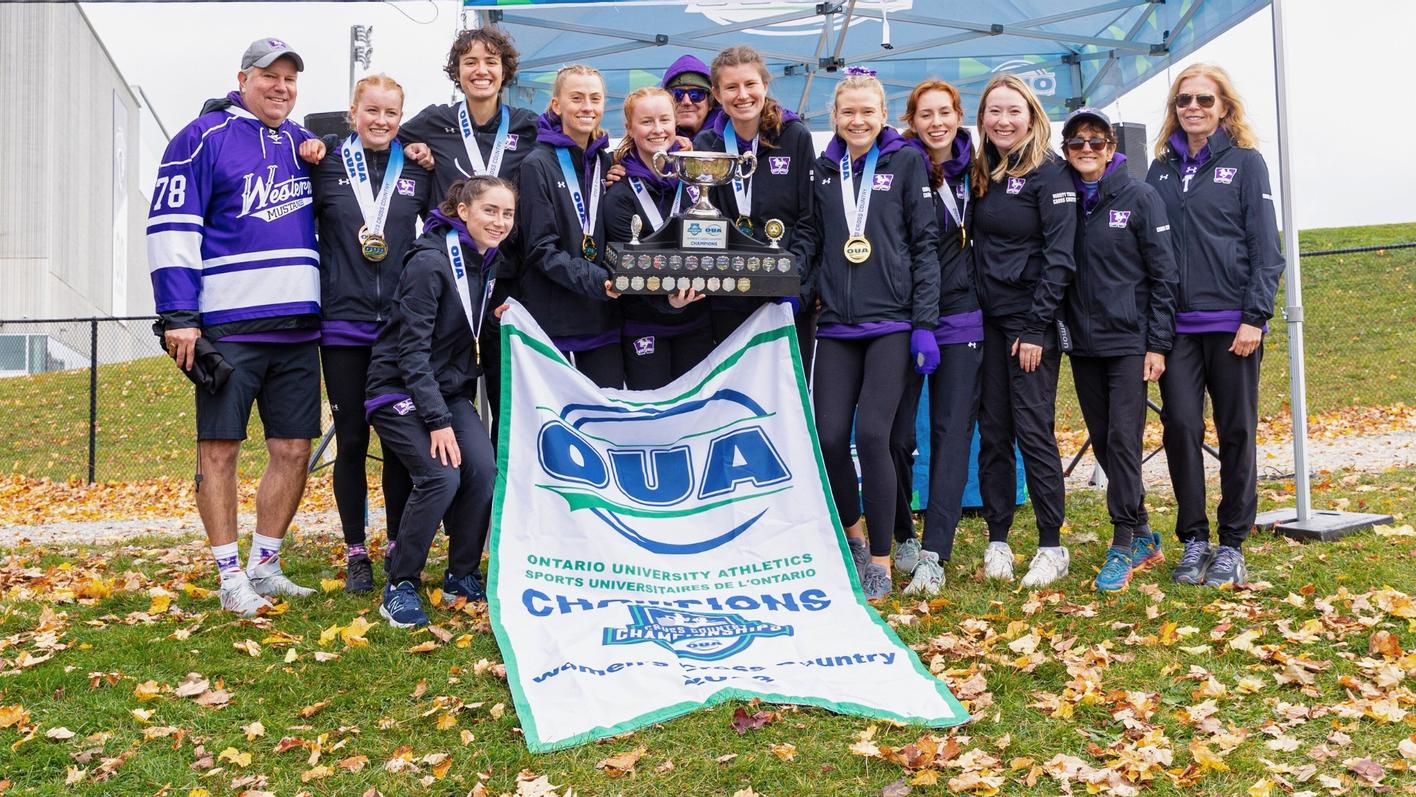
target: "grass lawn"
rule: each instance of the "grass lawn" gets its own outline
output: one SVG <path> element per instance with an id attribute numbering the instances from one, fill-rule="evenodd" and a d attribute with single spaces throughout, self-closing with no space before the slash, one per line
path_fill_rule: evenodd
<path id="1" fill-rule="evenodd" d="M 889 599 L 880 609 L 965 702 L 976 720 L 950 733 L 884 725 L 814 709 L 728 704 L 603 743 L 534 757 L 526 752 L 484 612 L 437 610 L 433 617 L 447 637 L 393 630 L 378 619 L 375 600 L 332 590 L 292 604 L 280 615 L 245 622 L 217 612 L 212 569 L 204 546 L 148 540 L 117 548 L 25 547 L 0 553 L 0 789 L 5 794 L 365 794 L 542 794 L 537 777 L 582 795 L 905 794 L 904 780 L 916 794 L 1059 794 L 1061 772 L 1113 769 L 1109 793 L 1186 795 L 1373 794 L 1378 775 L 1383 789 L 1416 792 L 1406 757 L 1416 757 L 1416 633 L 1416 537 L 1366 534 L 1336 544 L 1302 546 L 1262 534 L 1248 548 L 1254 590 L 1223 592 L 1175 587 L 1162 572 L 1139 575 L 1127 593 L 1100 598 L 1089 586 L 1110 534 L 1100 494 L 1070 495 L 1072 574 L 1053 591 L 1036 593 L 984 584 L 977 574 L 984 535 L 981 519 L 967 518 L 944 596 L 930 603 Z M 1376 475 L 1338 475 L 1315 486 L 1321 504 L 1347 498 L 1349 509 L 1395 513 L 1398 526 L 1416 515 L 1416 469 Z M 302 538 L 286 558 L 293 577 L 312 586 L 340 576 L 334 540 Z M 777 711 L 762 728 L 737 734 L 731 720 L 736 709 Z M 1169 528 L 1174 507 L 1158 496 L 1151 507 L 1157 528 Z M 1031 556 L 1029 511 L 1019 515 L 1018 554 Z M 1263 509 L 1286 496 L 1284 483 L 1262 484 Z M 613 756 L 633 772 L 616 778 L 597 765 Z M 374 625 L 341 634 L 360 616 Z"/>
<path id="2" fill-rule="evenodd" d="M 1304 260 L 1309 409 L 1312 414 L 1354 406 L 1377 408 L 1414 399 L 1416 383 L 1416 249 Z M 100 367 L 96 479 L 102 481 L 190 477 L 194 463 L 192 386 L 161 356 Z M 65 481 L 87 476 L 88 374 L 87 369 L 0 380 L 0 472 Z M 1310 230 L 1301 234 L 1301 247 L 1310 250 L 1416 241 L 1416 224 Z M 1287 331 L 1279 317 L 1266 344 L 1260 415 L 1274 415 L 1288 407 Z M 1062 433 L 1083 428 L 1070 372 L 1065 360 L 1058 390 L 1058 428 Z M 254 420 L 240 466 L 244 476 L 257 476 L 266 460 L 259 421 Z M 1285 305 L 1281 293 L 1275 307 Z M 1064 446 L 1064 456 L 1076 446 Z"/>

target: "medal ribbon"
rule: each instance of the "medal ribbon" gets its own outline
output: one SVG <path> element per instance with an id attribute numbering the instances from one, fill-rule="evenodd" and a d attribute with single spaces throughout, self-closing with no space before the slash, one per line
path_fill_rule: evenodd
<path id="1" fill-rule="evenodd" d="M 476 339 L 480 339 L 480 331 L 483 325 L 488 302 L 495 284 L 495 275 L 487 274 L 485 281 L 485 287 L 479 312 L 474 313 L 470 291 L 470 286 L 460 240 L 456 231 L 449 228 L 446 235 L 445 243 L 460 301 L 462 305 L 469 325 Z"/>
<path id="2" fill-rule="evenodd" d="M 851 215 L 852 202 L 852 168 L 849 150 L 842 156 L 840 163 L 842 202 L 849 226 L 849 237 L 861 237 L 864 231 L 870 205 L 874 175 L 879 155 L 879 147 L 873 144 L 866 156 L 859 188 L 854 203 L 854 216 Z"/>
<path id="3" fill-rule="evenodd" d="M 651 231 L 656 231 L 662 227 L 664 223 L 663 217 L 658 207 L 645 188 L 642 181 L 638 178 L 630 177 L 629 181 L 640 207 L 650 224 Z M 681 181 L 676 190 L 673 204 L 669 215 L 675 215 L 679 212 L 683 191 L 683 185 Z"/>
<path id="4" fill-rule="evenodd" d="M 340 149 L 344 167 L 359 205 L 367 232 L 373 236 L 383 236 L 396 184 L 403 168 L 404 158 L 402 150 L 396 139 L 390 144 L 388 162 L 377 199 L 372 194 L 372 176 L 362 143 L 357 134 L 351 134 Z"/>
<path id="5" fill-rule="evenodd" d="M 950 187 L 946 178 L 943 182 L 944 191 L 939 192 L 945 197 L 944 205 L 950 217 L 960 230 L 964 230 L 964 216 L 966 212 L 969 200 L 969 177 L 965 173 L 963 182 L 964 196 L 961 207 L 954 193 L 954 189 Z"/>
<path id="6" fill-rule="evenodd" d="M 750 218 L 752 213 L 752 189 L 751 180 L 744 181 L 735 177 L 732 183 L 739 216 Z M 738 140 L 733 126 L 730 122 L 725 129 L 725 147 L 728 153 L 736 157 L 739 153 Z M 758 140 L 754 137 L 751 143 L 751 151 L 755 157 L 757 153 Z M 737 168 L 734 164 L 735 175 Z"/>
<path id="7" fill-rule="evenodd" d="M 592 193 L 588 209 L 580 185 L 571 160 L 569 149 L 564 147 L 557 147 L 556 150 L 566 188 L 570 195 L 582 228 L 583 235 L 593 238 L 598 211 L 602 192 L 598 188 L 601 181 L 600 162 L 597 157 L 591 183 Z"/>
<path id="8" fill-rule="evenodd" d="M 501 105 L 500 123 L 495 136 L 489 159 L 485 162 L 475 137 L 475 132 L 465 99 L 457 104 L 459 127 L 465 150 L 468 156 L 474 175 L 483 175 L 498 176 L 504 154 L 508 145 L 510 117 L 508 107 Z"/>

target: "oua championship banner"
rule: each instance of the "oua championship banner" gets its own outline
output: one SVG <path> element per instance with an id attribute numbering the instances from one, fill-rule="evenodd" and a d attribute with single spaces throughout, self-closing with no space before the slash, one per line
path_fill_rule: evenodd
<path id="1" fill-rule="evenodd" d="M 766 305 L 693 371 L 659 391 L 601 390 L 563 359 L 523 307 L 513 304 L 502 318 L 502 342 L 509 366 L 503 372 L 498 478 L 491 535 L 490 614 L 528 746 L 533 753 L 557 749 L 629 731 L 730 699 L 758 698 L 937 727 L 962 724 L 968 714 L 865 602 L 851 567 L 819 452 L 790 311 L 784 306 Z"/>

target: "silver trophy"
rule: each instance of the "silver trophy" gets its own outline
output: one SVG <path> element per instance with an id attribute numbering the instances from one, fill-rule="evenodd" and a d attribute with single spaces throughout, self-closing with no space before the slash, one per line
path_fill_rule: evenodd
<path id="1" fill-rule="evenodd" d="M 696 187 L 697 198 L 693 206 L 681 212 L 683 216 L 710 219 L 719 219 L 724 217 L 708 200 L 708 188 L 724 185 L 735 179 L 746 180 L 753 174 L 757 165 L 757 158 L 752 152 L 745 152 L 737 156 L 722 152 L 698 151 L 682 151 L 672 152 L 660 151 L 653 154 L 652 163 L 653 171 L 662 178 L 676 177 L 685 183 Z"/>

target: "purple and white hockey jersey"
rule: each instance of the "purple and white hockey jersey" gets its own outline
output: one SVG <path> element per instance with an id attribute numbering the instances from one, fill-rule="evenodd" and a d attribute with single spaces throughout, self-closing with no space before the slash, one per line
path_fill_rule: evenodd
<path id="1" fill-rule="evenodd" d="M 147 228 L 147 245 L 156 309 L 169 327 L 219 327 L 223 333 L 286 327 L 277 320 L 319 314 L 320 283 L 312 184 L 305 164 L 296 150 L 312 134 L 288 119 L 277 129 L 268 128 L 242 107 L 238 92 L 231 93 L 232 107 L 202 114 L 171 139 L 159 168 Z"/>

